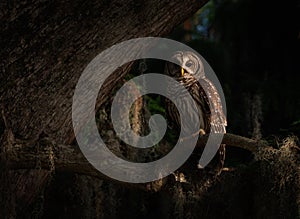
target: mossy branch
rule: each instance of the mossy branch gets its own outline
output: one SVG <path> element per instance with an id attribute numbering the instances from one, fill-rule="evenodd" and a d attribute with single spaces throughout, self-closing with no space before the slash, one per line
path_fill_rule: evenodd
<path id="1" fill-rule="evenodd" d="M 78 149 L 73 145 L 62 145 L 56 144 L 48 138 L 41 139 L 38 139 L 37 142 L 20 140 L 17 139 L 13 142 L 10 141 L 11 145 L 1 152 L 6 153 L 5 156 L 7 160 L 9 169 L 37 169 L 37 163 L 39 164 L 39 168 L 51 171 L 55 168 L 55 171 L 64 172 L 69 172 L 91 176 L 117 183 L 125 184 L 129 187 L 139 187 L 142 189 L 147 190 L 158 191 L 163 186 L 165 179 L 159 183 L 155 182 L 150 184 L 133 184 L 123 183 L 110 178 L 102 174 L 93 167 L 85 158 L 79 149 Z M 224 135 L 222 142 L 228 146 L 238 147 L 255 153 L 256 150 L 260 147 L 267 147 L 264 143 L 253 140 L 248 138 L 229 133 Z M 200 147 L 204 145 L 209 135 L 203 135 L 199 140 L 196 147 Z M 39 150 L 36 150 L 36 145 L 39 145 Z"/>

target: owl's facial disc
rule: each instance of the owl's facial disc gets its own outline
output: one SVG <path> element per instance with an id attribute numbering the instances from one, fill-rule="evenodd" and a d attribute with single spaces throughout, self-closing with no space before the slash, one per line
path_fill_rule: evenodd
<path id="1" fill-rule="evenodd" d="M 174 54 L 172 58 L 177 65 L 171 69 L 169 69 L 169 74 L 178 78 L 182 78 L 186 77 L 188 78 L 192 77 L 197 78 L 205 78 L 205 75 L 202 61 L 200 59 L 197 55 L 192 52 L 186 51 L 179 51 Z"/>
<path id="2" fill-rule="evenodd" d="M 189 69 L 185 67 L 186 68 L 182 67 L 181 68 L 180 74 L 181 72 L 180 76 L 183 77 L 184 77 L 185 74 L 193 75 L 194 73 L 194 72 L 190 70 L 192 69 Z"/>
<path id="3" fill-rule="evenodd" d="M 190 60 L 183 60 L 183 67 L 181 67 L 181 76 L 184 76 L 185 73 L 191 74 L 191 75 L 195 73 L 195 67 L 194 63 Z"/>
<path id="4" fill-rule="evenodd" d="M 183 66 L 183 67 L 186 73 L 193 75 L 196 74 L 198 66 L 196 62 L 197 60 L 192 59 L 195 57 L 183 56 L 183 61 L 182 59 L 183 63 L 182 62 Z"/>

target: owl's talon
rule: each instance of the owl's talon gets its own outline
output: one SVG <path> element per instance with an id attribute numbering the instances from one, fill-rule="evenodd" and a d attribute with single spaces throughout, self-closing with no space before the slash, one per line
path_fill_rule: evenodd
<path id="1" fill-rule="evenodd" d="M 204 167 L 200 164 L 197 165 L 198 169 L 204 169 Z"/>
<path id="2" fill-rule="evenodd" d="M 199 135 L 202 136 L 206 134 L 207 133 L 203 130 L 205 129 L 200 129 L 199 131 Z"/>
<path id="3" fill-rule="evenodd" d="M 182 142 L 191 138 L 194 138 L 198 136 L 198 135 L 202 136 L 206 134 L 204 130 L 202 129 L 199 130 L 199 131 L 191 135 L 192 136 L 183 137 L 179 139 L 180 143 L 182 143 Z"/>
<path id="4" fill-rule="evenodd" d="M 202 136 L 206 134 L 207 133 L 203 130 L 205 129 L 200 129 L 199 132 L 197 132 L 193 134 L 192 133 L 192 137 L 197 137 L 198 135 Z"/>

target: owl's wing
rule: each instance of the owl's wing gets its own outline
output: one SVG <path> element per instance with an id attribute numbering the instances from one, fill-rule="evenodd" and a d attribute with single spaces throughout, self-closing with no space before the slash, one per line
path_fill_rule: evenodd
<path id="1" fill-rule="evenodd" d="M 201 106 L 203 111 L 206 118 L 204 118 L 206 122 L 209 126 L 211 128 L 211 132 L 216 133 L 226 133 L 226 129 L 227 123 L 226 117 L 223 111 L 222 103 L 218 92 L 216 88 L 212 83 L 211 81 L 206 78 L 200 80 L 199 92 L 199 96 L 196 98 L 196 102 L 197 100 Z M 210 102 L 211 104 L 211 110 L 210 107 Z"/>

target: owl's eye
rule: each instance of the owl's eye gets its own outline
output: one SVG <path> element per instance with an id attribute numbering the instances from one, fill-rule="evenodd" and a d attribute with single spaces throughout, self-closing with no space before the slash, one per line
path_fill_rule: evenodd
<path id="1" fill-rule="evenodd" d="M 187 67 L 191 67 L 193 64 L 193 62 L 192 61 L 188 61 L 185 66 Z"/>

